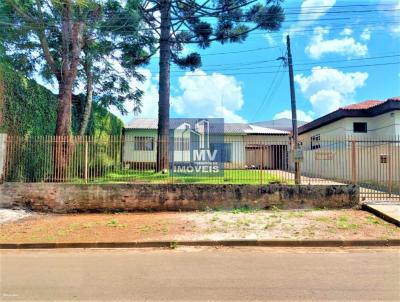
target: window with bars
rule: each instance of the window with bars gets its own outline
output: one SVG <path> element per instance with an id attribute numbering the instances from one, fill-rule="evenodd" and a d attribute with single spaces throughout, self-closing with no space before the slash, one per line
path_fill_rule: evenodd
<path id="1" fill-rule="evenodd" d="M 311 146 L 310 146 L 312 150 L 318 149 L 321 148 L 320 141 L 320 136 L 318 133 L 317 135 L 311 136 Z"/>
<path id="2" fill-rule="evenodd" d="M 139 136 L 135 136 L 134 139 L 134 150 L 141 151 L 153 151 L 154 149 L 154 139 L 153 137 Z"/>

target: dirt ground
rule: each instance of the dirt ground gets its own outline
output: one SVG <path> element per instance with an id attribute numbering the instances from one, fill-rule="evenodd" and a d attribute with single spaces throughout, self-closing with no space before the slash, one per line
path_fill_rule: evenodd
<path id="1" fill-rule="evenodd" d="M 122 241 L 185 240 L 255 239 L 385 239 L 400 239 L 400 229 L 367 212 L 356 210 L 307 210 L 287 211 L 274 209 L 270 211 L 250 211 L 246 210 L 172 213 L 174 212 L 150 213 L 83 214 L 63 215 L 36 214 L 20 220 L 6 223 L 0 225 L 0 242 L 4 243 L 43 242 L 99 242 Z"/>

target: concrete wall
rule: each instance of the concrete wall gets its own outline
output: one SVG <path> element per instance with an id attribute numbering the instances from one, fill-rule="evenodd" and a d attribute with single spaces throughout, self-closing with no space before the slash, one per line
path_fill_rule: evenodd
<path id="1" fill-rule="evenodd" d="M 400 192 L 400 147 L 398 143 L 365 143 L 357 142 L 355 150 L 355 171 L 357 183 L 369 184 L 375 186 L 388 189 L 390 188 L 395 192 Z M 301 169 L 302 175 L 347 182 L 351 182 L 353 174 L 352 166 L 352 153 L 350 144 L 346 147 L 342 144 L 336 144 L 326 148 L 304 151 L 304 158 L 301 164 Z M 387 156 L 387 162 L 381 162 L 381 156 Z"/>
<path id="2" fill-rule="evenodd" d="M 252 185 L 198 185 L 182 184 L 178 185 L 162 184 L 123 184 L 101 185 L 82 185 L 43 183 L 5 183 L 0 186 L 0 208 L 26 207 L 36 211 L 63 213 L 74 212 L 130 211 L 147 211 L 151 210 L 162 211 L 219 209 L 231 209 L 246 206 L 254 208 L 269 208 L 273 206 L 284 208 L 304 208 L 311 207 L 344 208 L 354 207 L 358 205 L 359 197 L 359 189 L 355 186 L 295 186 L 273 185 L 266 186 Z"/>
<path id="3" fill-rule="evenodd" d="M 0 133 L 0 182 L 1 184 L 4 174 L 5 163 L 6 155 L 6 141 L 7 135 L 5 134 Z"/>

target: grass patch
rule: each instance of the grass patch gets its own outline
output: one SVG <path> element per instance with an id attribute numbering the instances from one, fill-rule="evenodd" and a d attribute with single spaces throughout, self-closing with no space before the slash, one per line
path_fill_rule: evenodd
<path id="1" fill-rule="evenodd" d="M 343 215 L 342 215 L 340 216 L 339 216 L 336 222 L 337 228 L 342 229 L 357 229 L 359 227 L 358 225 L 353 223 L 349 223 L 349 218 L 347 216 Z"/>
<path id="2" fill-rule="evenodd" d="M 369 224 L 373 224 L 377 225 L 375 224 L 380 224 L 380 222 L 378 218 L 374 216 L 369 216 L 368 215 L 367 220 Z"/>
<path id="3" fill-rule="evenodd" d="M 107 227 L 125 227 L 128 225 L 124 224 L 121 224 L 117 219 L 113 218 L 114 219 L 110 219 L 106 224 Z"/>
<path id="4" fill-rule="evenodd" d="M 253 213 L 259 211 L 259 209 L 254 209 L 248 206 L 249 205 L 245 205 L 243 206 L 238 208 L 234 208 L 232 211 L 233 214 L 248 213 Z"/>
<path id="5" fill-rule="evenodd" d="M 315 220 L 319 222 L 327 223 L 331 221 L 331 218 L 323 216 L 319 216 L 321 217 L 316 217 Z"/>
<path id="6" fill-rule="evenodd" d="M 224 175 L 218 176 L 204 173 L 201 175 L 173 176 L 168 173 L 156 172 L 153 170 L 144 170 L 140 171 L 127 169 L 122 169 L 122 170 L 111 172 L 102 177 L 99 177 L 90 182 L 94 184 L 126 182 L 138 181 L 136 182 L 155 183 L 187 183 L 210 184 L 258 184 L 281 183 L 288 183 L 284 179 L 273 174 L 267 171 L 238 169 L 234 170 L 224 170 Z M 73 183 L 84 183 L 83 179 L 75 179 Z"/>

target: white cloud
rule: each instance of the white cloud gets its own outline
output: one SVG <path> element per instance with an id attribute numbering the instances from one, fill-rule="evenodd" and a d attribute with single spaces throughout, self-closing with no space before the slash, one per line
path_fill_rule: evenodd
<path id="1" fill-rule="evenodd" d="M 277 44 L 275 40 L 270 33 L 266 33 L 264 36 L 266 39 L 269 46 L 274 47 L 277 45 Z"/>
<path id="2" fill-rule="evenodd" d="M 144 91 L 144 94 L 142 98 L 142 112 L 137 115 L 137 117 L 150 118 L 157 118 L 158 112 L 158 76 L 152 75 L 151 71 L 142 67 L 138 72 L 144 75 L 146 80 L 142 83 L 134 79 L 130 79 L 130 85 L 133 90 L 138 88 Z M 124 105 L 125 109 L 129 112 L 127 116 L 122 116 L 118 110 L 114 107 L 110 108 L 110 111 L 121 118 L 126 122 L 132 120 L 132 113 L 135 103 L 127 101 Z"/>
<path id="3" fill-rule="evenodd" d="M 344 36 L 348 36 L 352 35 L 353 31 L 351 28 L 346 27 L 340 34 L 340 35 Z"/>
<path id="4" fill-rule="evenodd" d="M 186 72 L 185 75 L 179 78 L 179 87 L 183 94 L 171 98 L 171 105 L 177 114 L 187 117 L 223 117 L 228 122 L 245 122 L 245 119 L 236 113 L 236 112 L 242 108 L 244 101 L 242 90 L 242 84 L 236 80 L 234 76 L 228 76 L 218 73 L 213 73 L 208 75 L 203 71 L 199 69 L 192 72 Z"/>
<path id="5" fill-rule="evenodd" d="M 297 110 L 297 120 L 307 122 L 309 122 L 313 120 L 313 113 L 311 112 L 307 113 L 301 110 Z M 276 114 L 275 114 L 273 119 L 277 119 L 286 118 L 291 119 L 292 117 L 291 111 L 289 110 L 285 110 Z"/>
<path id="6" fill-rule="evenodd" d="M 381 0 L 377 7 L 382 10 L 380 13 L 382 17 L 384 17 L 388 19 L 388 24 L 386 28 L 391 35 L 395 38 L 400 38 L 400 16 L 399 12 L 400 8 L 400 0 L 395 1 Z"/>
<path id="7" fill-rule="evenodd" d="M 309 99 L 314 113 L 318 116 L 326 114 L 352 102 L 357 89 L 363 87 L 368 77 L 368 73 L 364 72 L 359 72 L 345 73 L 337 69 L 325 67 L 314 67 L 310 75 L 306 76 L 299 74 L 295 76 L 295 81 L 299 84 L 301 92 Z"/>
<path id="8" fill-rule="evenodd" d="M 297 33 L 301 33 L 304 29 L 312 25 L 319 19 L 325 15 L 327 11 L 329 11 L 335 4 L 337 0 L 305 0 L 302 2 L 300 14 L 298 16 L 298 21 L 290 27 L 288 31 L 284 33 L 284 40 L 287 34 L 292 35 Z"/>
<path id="9" fill-rule="evenodd" d="M 362 32 L 360 36 L 360 39 L 363 41 L 369 41 L 371 37 L 371 31 L 368 27 L 366 28 L 362 31 Z"/>
<path id="10" fill-rule="evenodd" d="M 367 45 L 358 42 L 351 36 L 352 32 L 350 29 L 347 28 L 340 34 L 344 37 L 340 38 L 330 39 L 330 40 L 325 38 L 330 32 L 329 28 L 317 27 L 314 31 L 313 35 L 305 51 L 310 57 L 314 59 L 318 59 L 327 54 L 333 54 L 331 53 L 352 57 L 360 57 L 364 56 L 368 53 L 368 49 Z M 365 39 L 369 33 L 365 33 L 364 35 Z"/>

